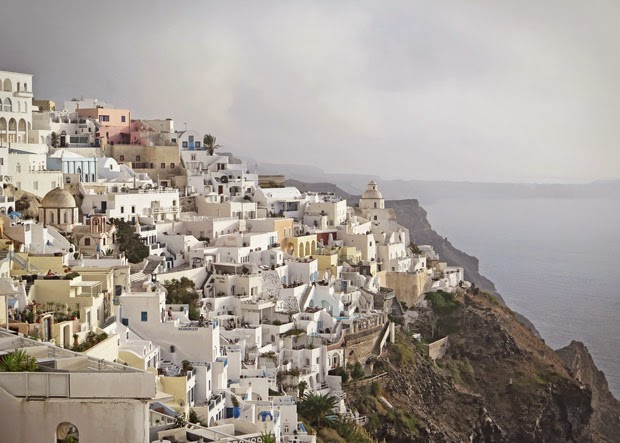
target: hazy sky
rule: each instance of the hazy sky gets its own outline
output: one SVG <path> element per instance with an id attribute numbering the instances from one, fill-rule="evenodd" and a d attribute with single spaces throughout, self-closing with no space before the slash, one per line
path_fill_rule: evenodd
<path id="1" fill-rule="evenodd" d="M 619 122 L 620 118 L 620 1 L 606 1 L 374 1 L 243 1 L 176 1 L 3 1 L 0 22 L 0 69 L 33 73 L 36 97 L 63 100 L 81 96 L 92 97 L 131 109 L 134 117 L 173 117 L 178 128 L 186 127 L 213 133 L 228 150 L 269 162 L 317 165 L 328 171 L 374 173 L 386 177 L 461 180 L 579 180 L 620 178 Z"/>

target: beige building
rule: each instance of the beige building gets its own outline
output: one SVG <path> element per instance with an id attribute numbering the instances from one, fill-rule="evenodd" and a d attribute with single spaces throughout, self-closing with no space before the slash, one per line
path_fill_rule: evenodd
<path id="1" fill-rule="evenodd" d="M 182 174 L 179 147 L 175 145 L 167 146 L 116 145 L 108 145 L 105 150 L 105 155 L 113 158 L 119 163 L 128 165 L 137 173 L 147 173 L 152 180 L 156 181 L 163 186 L 171 186 L 175 177 Z"/>

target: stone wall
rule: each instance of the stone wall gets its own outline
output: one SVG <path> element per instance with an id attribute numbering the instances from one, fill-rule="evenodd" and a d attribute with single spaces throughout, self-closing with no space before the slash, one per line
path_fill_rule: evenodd
<path id="1" fill-rule="evenodd" d="M 386 286 L 395 290 L 397 299 L 401 302 L 405 302 L 409 306 L 414 306 L 420 299 L 425 287 L 428 278 L 425 273 L 411 273 L 387 272 L 386 277 L 387 282 Z"/>
<path id="2" fill-rule="evenodd" d="M 434 342 L 426 346 L 428 353 L 429 357 L 433 360 L 441 359 L 445 354 L 447 350 L 448 346 L 448 338 L 447 336 Z"/>
<path id="3" fill-rule="evenodd" d="M 378 340 L 382 330 L 382 326 L 380 326 L 369 330 L 363 331 L 363 335 L 359 333 L 349 335 L 348 333 L 345 337 L 346 342 L 345 355 L 346 363 L 360 362 L 361 364 L 365 364 L 366 360 L 373 355 L 373 349 L 377 340 Z"/>

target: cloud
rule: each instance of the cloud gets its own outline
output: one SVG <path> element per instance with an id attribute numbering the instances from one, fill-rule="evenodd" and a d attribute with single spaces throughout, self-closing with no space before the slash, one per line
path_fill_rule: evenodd
<path id="1" fill-rule="evenodd" d="M 82 2 L 10 2 L 2 8 L 9 16 L 20 17 L 28 10 L 28 19 L 11 21 L 0 28 L 0 39 L 7 43 L 0 51 L 3 68 L 34 72 L 37 95 L 65 99 L 83 94 L 133 109 L 136 116 L 174 118 L 178 128 L 186 126 L 214 133 L 228 149 L 274 162 L 294 162 L 318 166 L 330 171 L 374 173 L 388 177 L 485 180 L 618 178 L 619 151 L 616 146 L 617 107 L 620 37 L 616 24 L 620 8 L 615 2 L 472 2 L 177 2 L 172 9 L 168 2 L 129 3 L 110 1 L 104 6 Z"/>

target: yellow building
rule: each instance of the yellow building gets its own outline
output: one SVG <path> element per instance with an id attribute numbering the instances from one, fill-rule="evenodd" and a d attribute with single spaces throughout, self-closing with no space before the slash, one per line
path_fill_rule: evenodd
<path id="1" fill-rule="evenodd" d="M 331 271 L 332 275 L 336 275 L 336 269 L 338 265 L 339 257 L 339 248 L 324 248 L 322 252 L 316 256 L 318 260 L 318 269 L 320 276 L 327 270 Z"/>
<path id="2" fill-rule="evenodd" d="M 283 240 L 281 244 L 281 249 L 290 255 L 298 258 L 316 255 L 317 249 L 317 237 L 314 233 L 310 235 L 308 235 L 293 237 L 288 237 Z"/>
<path id="3" fill-rule="evenodd" d="M 352 264 L 360 262 L 362 259 L 362 255 L 361 251 L 356 248 L 352 246 L 345 246 L 340 249 L 340 258 L 344 261 L 346 261 Z"/>

